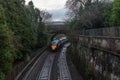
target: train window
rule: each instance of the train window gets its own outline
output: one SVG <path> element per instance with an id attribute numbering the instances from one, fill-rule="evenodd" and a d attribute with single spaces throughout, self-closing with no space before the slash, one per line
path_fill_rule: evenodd
<path id="1" fill-rule="evenodd" d="M 57 41 L 52 41 L 52 45 L 57 45 Z"/>

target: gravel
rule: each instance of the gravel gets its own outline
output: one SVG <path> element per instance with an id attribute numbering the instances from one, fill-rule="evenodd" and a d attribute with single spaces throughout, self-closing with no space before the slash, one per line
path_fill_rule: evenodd
<path id="1" fill-rule="evenodd" d="M 58 80 L 59 74 L 58 61 L 58 57 L 59 59 L 60 52 L 56 52 L 53 54 L 56 54 L 55 57 L 53 64 L 52 70 L 51 73 L 51 79 L 49 80 Z"/>
<path id="2" fill-rule="evenodd" d="M 66 55 L 67 62 L 70 72 L 72 79 L 73 80 L 83 80 L 82 76 L 80 75 L 75 66 L 72 62 L 69 54 L 69 51 L 67 51 L 67 57 Z"/>

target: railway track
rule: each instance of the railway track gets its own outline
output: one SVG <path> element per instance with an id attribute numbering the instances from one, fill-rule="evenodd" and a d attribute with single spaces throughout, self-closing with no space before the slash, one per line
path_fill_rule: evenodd
<path id="1" fill-rule="evenodd" d="M 52 53 L 54 52 L 45 51 L 39 58 L 38 56 L 38 60 L 37 58 L 35 62 L 31 67 L 26 73 L 23 78 L 19 77 L 21 78 L 17 78 L 14 80 L 51 80 L 51 74 L 53 74 L 52 71 L 53 68 L 54 70 L 53 65 L 54 61 L 58 60 L 56 61 L 58 61 L 58 67 L 57 65 L 58 69 L 58 73 L 60 74 L 54 75 L 58 77 L 58 80 L 72 80 L 67 64 L 66 57 L 66 52 L 67 48 L 70 44 L 71 43 L 66 43 L 68 44 L 65 44 L 61 51 L 62 52 Z M 60 54 L 58 58 L 56 56 L 56 54 Z"/>
<path id="2" fill-rule="evenodd" d="M 39 55 L 35 58 L 35 60 L 33 60 L 30 63 L 28 63 L 28 65 L 20 72 L 20 74 L 16 77 L 15 80 L 35 80 L 35 79 L 39 71 L 40 71 L 45 60 L 44 59 L 47 57 L 47 54 L 49 54 L 49 52 L 47 50 L 42 53 L 42 55 Z M 33 61 L 35 62 L 33 63 Z M 30 68 L 29 67 L 30 67 Z M 28 69 L 29 68 L 29 69 Z"/>
<path id="3" fill-rule="evenodd" d="M 72 80 L 69 70 L 67 64 L 66 57 L 66 53 L 67 47 L 71 44 L 68 43 L 67 45 L 66 43 L 62 50 L 59 57 L 58 61 L 59 63 L 58 62 L 59 71 L 59 75 L 54 75 L 57 76 L 58 76 L 58 80 Z M 55 56 L 55 54 L 50 55 L 52 54 L 50 54 L 46 59 L 46 60 L 42 69 L 36 79 L 37 80 L 50 80 L 51 78 L 50 79 L 51 76 L 49 75 L 53 74 L 50 72 L 52 72 L 52 68 Z M 52 59 L 49 57 L 52 56 Z"/>
<path id="4" fill-rule="evenodd" d="M 50 80 L 51 71 L 54 59 L 55 54 L 50 54 L 47 58 L 43 67 L 41 71 L 36 80 Z"/>
<path id="5" fill-rule="evenodd" d="M 68 68 L 66 58 L 66 53 L 67 47 L 71 44 L 69 43 L 67 44 L 65 44 L 61 52 L 59 59 L 59 67 L 60 75 L 59 79 L 62 80 L 72 80 L 69 69 Z"/>

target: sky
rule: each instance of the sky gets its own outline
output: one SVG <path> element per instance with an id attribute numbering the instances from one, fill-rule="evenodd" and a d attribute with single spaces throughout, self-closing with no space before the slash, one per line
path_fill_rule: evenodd
<path id="1" fill-rule="evenodd" d="M 65 4 L 67 0 L 31 0 L 33 1 L 35 7 L 40 8 L 38 9 L 46 10 L 50 13 L 52 14 L 53 21 L 60 21 L 64 20 L 65 16 L 66 9 L 65 8 Z M 29 1 L 32 1 L 30 0 L 25 0 L 26 1 L 26 5 Z"/>

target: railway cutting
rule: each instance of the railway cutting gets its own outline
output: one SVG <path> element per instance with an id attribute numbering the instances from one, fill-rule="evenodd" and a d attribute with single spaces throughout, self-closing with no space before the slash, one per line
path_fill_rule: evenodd
<path id="1" fill-rule="evenodd" d="M 68 46 L 70 46 L 70 43 L 66 43 L 62 48 L 61 51 L 56 52 L 46 51 L 45 50 L 44 55 L 41 56 L 43 57 L 39 57 L 31 68 L 32 69 L 28 70 L 27 75 L 26 73 L 23 79 L 15 79 L 18 80 L 57 80 L 55 79 L 60 80 L 72 80 L 72 78 L 67 64 L 66 53 Z M 53 76 L 50 75 L 54 75 L 55 77 L 54 79 Z M 57 67 L 56 69 L 54 68 Z"/>

